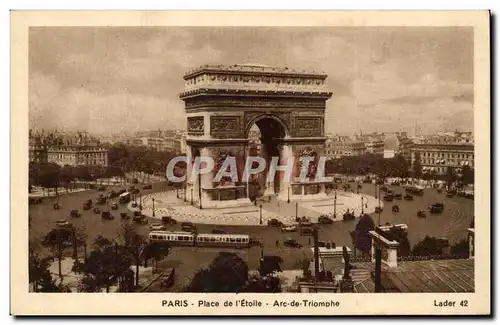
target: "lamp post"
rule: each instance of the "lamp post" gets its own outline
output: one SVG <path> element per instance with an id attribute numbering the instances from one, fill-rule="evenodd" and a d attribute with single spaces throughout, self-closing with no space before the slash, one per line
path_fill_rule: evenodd
<path id="1" fill-rule="evenodd" d="M 359 189 L 360 185 L 358 180 L 357 185 L 357 192 L 355 193 L 359 194 Z"/>
<path id="2" fill-rule="evenodd" d="M 378 207 L 379 207 L 378 212 L 378 226 L 380 226 L 381 210 L 381 205 L 380 192 L 380 188 L 379 186 L 378 195 L 379 204 Z"/>
<path id="3" fill-rule="evenodd" d="M 153 213 L 152 211 L 152 216 L 155 217 L 155 209 L 154 204 L 155 200 L 156 199 L 152 198 L 152 209 Z"/>
<path id="4" fill-rule="evenodd" d="M 263 222 L 262 215 L 262 207 L 263 207 L 261 203 L 260 206 L 260 218 L 259 223 L 261 226 Z"/>
<path id="5" fill-rule="evenodd" d="M 296 210 L 295 208 L 296 212 L 295 210 L 296 214 L 296 220 L 298 217 L 298 202 L 296 202 Z"/>
<path id="6" fill-rule="evenodd" d="M 177 186 L 176 193 L 177 199 L 179 199 L 179 189 Z"/>
<path id="7" fill-rule="evenodd" d="M 195 189 L 191 188 L 191 205 L 193 205 L 193 190 Z"/>
<path id="8" fill-rule="evenodd" d="M 377 189 L 378 185 L 376 183 L 374 188 L 375 190 L 375 199 L 379 198 L 377 196 Z"/>
<path id="9" fill-rule="evenodd" d="M 185 184 L 184 187 L 184 202 L 187 202 L 187 184 Z"/>
<path id="10" fill-rule="evenodd" d="M 288 188 L 288 198 L 287 203 L 290 203 L 290 185 Z"/>
<path id="11" fill-rule="evenodd" d="M 336 217 L 336 212 L 337 196 L 337 191 L 335 188 L 334 199 L 334 214 L 333 216 L 335 220 Z"/>
<path id="12" fill-rule="evenodd" d="M 142 194 L 139 194 L 140 202 L 139 206 L 141 211 L 142 209 Z"/>
<path id="13" fill-rule="evenodd" d="M 361 217 L 364 213 L 364 206 L 363 202 L 364 198 L 365 197 L 361 196 Z"/>

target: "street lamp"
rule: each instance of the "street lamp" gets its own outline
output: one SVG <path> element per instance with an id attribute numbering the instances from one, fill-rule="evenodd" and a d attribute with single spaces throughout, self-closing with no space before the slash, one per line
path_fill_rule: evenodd
<path id="1" fill-rule="evenodd" d="M 142 194 L 139 194 L 140 201 L 140 205 L 139 206 L 141 211 L 142 209 Z"/>
<path id="2" fill-rule="evenodd" d="M 155 217 L 155 209 L 154 204 L 155 200 L 156 199 L 152 198 L 152 209 L 153 211 L 152 216 Z"/>
<path id="3" fill-rule="evenodd" d="M 191 188 L 191 205 L 193 205 L 193 192 L 194 188 Z"/>
<path id="4" fill-rule="evenodd" d="M 187 184 L 185 184 L 184 187 L 184 202 L 187 202 Z"/>
<path id="5" fill-rule="evenodd" d="M 296 212 L 295 210 L 296 214 L 296 220 L 298 217 L 298 202 L 296 202 L 296 210 L 295 208 Z"/>
<path id="6" fill-rule="evenodd" d="M 179 189 L 177 186 L 176 190 L 177 194 L 176 195 L 178 200 L 179 198 Z"/>
<path id="7" fill-rule="evenodd" d="M 375 199 L 379 198 L 377 196 L 377 186 L 379 185 L 375 184 L 375 189 L 374 187 L 375 191 Z"/>
<path id="8" fill-rule="evenodd" d="M 364 213 L 364 207 L 363 202 L 364 198 L 365 197 L 361 196 L 361 217 Z"/>
<path id="9" fill-rule="evenodd" d="M 290 185 L 288 188 L 288 198 L 287 203 L 290 203 Z"/>
<path id="10" fill-rule="evenodd" d="M 357 194 L 359 194 L 359 189 L 360 185 L 358 180 L 357 185 Z"/>
<path id="11" fill-rule="evenodd" d="M 334 214 L 333 216 L 335 220 L 336 217 L 336 212 L 337 196 L 337 191 L 335 187 L 334 202 Z"/>
<path id="12" fill-rule="evenodd" d="M 260 206 L 260 218 L 259 223 L 261 226 L 263 222 L 262 215 L 262 207 L 263 207 L 261 203 Z"/>

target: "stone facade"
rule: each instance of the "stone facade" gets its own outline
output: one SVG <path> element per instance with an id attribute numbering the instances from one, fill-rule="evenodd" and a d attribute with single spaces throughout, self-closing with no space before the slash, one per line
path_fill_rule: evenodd
<path id="1" fill-rule="evenodd" d="M 234 66 L 205 66 L 191 71 L 184 76 L 186 90 L 179 96 L 185 103 L 188 135 L 186 141 L 189 160 L 198 155 L 206 155 L 216 158 L 225 152 L 235 156 L 238 167 L 239 180 L 241 180 L 244 164 L 249 148 L 248 139 L 251 127 L 256 124 L 261 132 L 262 152 L 265 157 L 278 155 L 282 158 L 292 156 L 298 159 L 298 152 L 309 146 L 321 156 L 324 152 L 324 117 L 326 102 L 332 94 L 326 90 L 325 80 L 327 76 L 319 73 L 298 72 L 291 69 L 250 65 L 236 65 Z M 215 192 L 225 193 L 229 192 L 227 183 L 215 184 L 212 180 L 214 176 L 201 175 L 205 180 L 188 183 L 195 189 L 200 182 L 202 188 L 198 195 L 201 199 L 219 197 Z M 266 184 L 269 194 L 275 194 L 275 189 L 285 193 L 289 185 L 280 180 Z M 247 192 L 240 188 L 245 188 L 246 184 L 238 182 L 231 185 L 233 195 L 248 196 Z"/>

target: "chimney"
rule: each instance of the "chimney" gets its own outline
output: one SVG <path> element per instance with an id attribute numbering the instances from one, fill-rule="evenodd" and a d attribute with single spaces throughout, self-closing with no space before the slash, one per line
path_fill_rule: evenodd
<path id="1" fill-rule="evenodd" d="M 315 273 L 314 274 L 317 281 L 318 281 L 319 277 L 319 252 L 318 235 L 318 231 L 315 227 L 313 231 L 314 249 L 314 269 Z"/>

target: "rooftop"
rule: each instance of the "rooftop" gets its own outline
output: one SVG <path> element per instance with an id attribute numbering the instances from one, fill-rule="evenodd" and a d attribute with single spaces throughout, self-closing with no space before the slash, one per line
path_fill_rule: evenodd
<path id="1" fill-rule="evenodd" d="M 382 283 L 383 291 L 388 292 L 410 292 L 414 293 L 423 292 L 474 292 L 474 259 L 448 259 L 446 260 L 399 261 L 397 268 L 389 268 L 382 264 Z M 354 291 L 360 293 L 368 293 L 374 292 L 374 264 L 370 262 L 358 262 L 353 264 L 354 268 L 351 272 L 354 282 Z"/>

